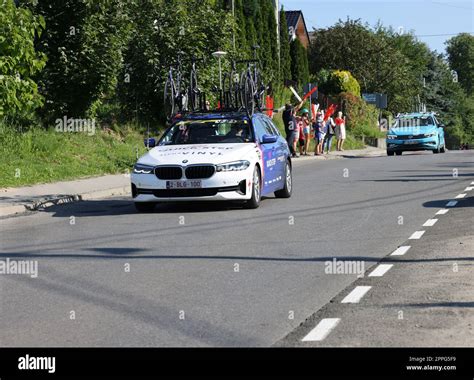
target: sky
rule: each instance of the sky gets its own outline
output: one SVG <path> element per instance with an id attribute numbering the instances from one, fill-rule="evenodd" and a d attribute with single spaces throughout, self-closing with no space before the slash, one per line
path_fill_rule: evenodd
<path id="1" fill-rule="evenodd" d="M 346 20 L 348 16 L 352 19 L 360 19 L 373 27 L 380 20 L 384 26 L 391 26 L 396 30 L 403 32 L 414 32 L 418 39 L 428 44 L 431 49 L 441 53 L 445 53 L 445 41 L 460 32 L 474 33 L 474 1 L 458 0 L 376 0 L 279 0 L 286 10 L 303 10 L 308 30 L 315 28 L 324 28 L 334 25 L 339 19 Z"/>

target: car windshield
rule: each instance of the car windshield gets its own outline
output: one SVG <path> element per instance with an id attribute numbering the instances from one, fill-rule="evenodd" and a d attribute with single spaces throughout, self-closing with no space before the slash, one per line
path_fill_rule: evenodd
<path id="1" fill-rule="evenodd" d="M 225 119 L 223 120 L 199 120 L 179 121 L 167 131 L 160 141 L 159 146 L 168 145 L 199 144 L 245 143 L 253 142 L 250 125 L 247 120 L 233 120 Z"/>
<path id="2" fill-rule="evenodd" d="M 394 128 L 401 128 L 414 127 L 429 126 L 434 125 L 434 121 L 432 117 L 428 116 L 424 116 L 422 117 L 411 117 L 401 118 L 397 119 L 393 127 Z"/>

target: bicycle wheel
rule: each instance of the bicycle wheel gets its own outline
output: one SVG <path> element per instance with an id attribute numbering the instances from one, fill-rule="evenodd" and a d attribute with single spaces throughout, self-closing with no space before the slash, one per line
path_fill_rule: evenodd
<path id="1" fill-rule="evenodd" d="M 256 87 L 256 106 L 261 112 L 263 108 L 265 108 L 265 102 L 266 88 L 264 84 L 260 75 L 261 74 L 257 74 L 257 79 L 255 83 Z"/>
<path id="2" fill-rule="evenodd" d="M 164 112 L 167 119 L 168 120 L 169 120 L 174 116 L 175 112 L 175 94 L 174 83 L 172 79 L 173 78 L 168 78 L 165 84 L 164 93 Z"/>
<path id="3" fill-rule="evenodd" d="M 189 91 L 189 96 L 188 94 L 189 99 L 188 101 L 190 110 L 195 111 L 199 110 L 199 106 L 200 106 L 199 102 L 200 92 L 198 88 L 198 83 L 197 74 L 195 70 L 194 69 L 191 73 Z"/>
<path id="4" fill-rule="evenodd" d="M 255 113 L 255 94 L 256 92 L 255 85 L 250 75 L 248 75 L 248 72 L 244 72 L 241 77 L 242 105 L 246 110 L 248 115 L 251 116 Z"/>

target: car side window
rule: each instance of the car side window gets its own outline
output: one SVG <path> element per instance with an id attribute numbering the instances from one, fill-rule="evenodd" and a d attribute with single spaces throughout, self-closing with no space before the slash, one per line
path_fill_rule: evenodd
<path id="1" fill-rule="evenodd" d="M 266 128 L 266 126 L 262 119 L 258 117 L 255 117 L 253 121 L 254 126 L 255 130 L 256 136 L 259 142 L 261 142 L 263 137 L 265 134 L 269 134 Z"/>
<path id="2" fill-rule="evenodd" d="M 266 129 L 268 134 L 273 135 L 279 136 L 280 134 L 278 130 L 273 123 L 270 118 L 265 118 L 264 120 L 266 125 Z"/>

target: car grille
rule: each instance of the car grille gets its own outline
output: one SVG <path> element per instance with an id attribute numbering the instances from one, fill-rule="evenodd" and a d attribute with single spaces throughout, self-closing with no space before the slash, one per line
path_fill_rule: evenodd
<path id="1" fill-rule="evenodd" d="M 425 138 L 425 136 L 424 134 L 421 134 L 417 135 L 401 135 L 397 136 L 397 140 L 406 140 L 417 139 L 421 139 Z"/>
<path id="2" fill-rule="evenodd" d="M 155 174 L 158 179 L 163 180 L 177 180 L 182 178 L 182 173 L 183 175 L 182 168 L 179 166 L 166 166 L 168 167 L 162 166 L 164 167 L 159 167 L 155 168 Z"/>
<path id="3" fill-rule="evenodd" d="M 193 166 L 186 168 L 185 172 L 186 176 L 186 178 L 191 179 L 203 179 L 210 178 L 215 172 L 215 167 L 210 165 L 205 165 L 207 166 Z"/>

